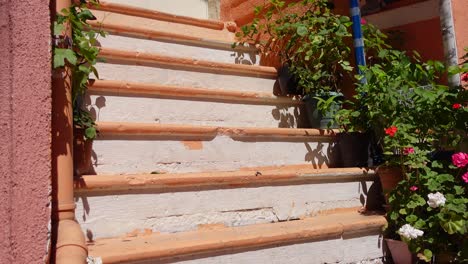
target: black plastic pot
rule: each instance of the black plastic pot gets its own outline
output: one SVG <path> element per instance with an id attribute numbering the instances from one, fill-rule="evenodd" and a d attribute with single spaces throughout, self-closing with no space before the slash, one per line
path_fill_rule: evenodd
<path id="1" fill-rule="evenodd" d="M 305 105 L 306 112 L 309 122 L 311 128 L 325 129 L 329 129 L 338 128 L 338 124 L 336 122 L 329 126 L 329 125 L 334 119 L 335 114 L 341 107 L 341 103 L 338 101 L 333 103 L 329 110 L 324 113 L 318 110 L 317 105 L 319 101 L 313 96 L 308 95 L 303 98 Z M 335 96 L 335 94 L 332 94 L 328 96 L 319 96 L 325 100 L 332 96 Z"/>
<path id="2" fill-rule="evenodd" d="M 301 95 L 302 93 L 302 89 L 298 87 L 298 82 L 296 77 L 290 72 L 288 64 L 284 64 L 279 70 L 278 75 L 278 80 L 282 96 L 283 95 Z"/>
<path id="3" fill-rule="evenodd" d="M 339 133 L 337 136 L 337 142 L 339 154 L 339 167 L 368 167 L 369 151 L 370 139 L 368 134 L 355 132 L 350 133 Z"/>

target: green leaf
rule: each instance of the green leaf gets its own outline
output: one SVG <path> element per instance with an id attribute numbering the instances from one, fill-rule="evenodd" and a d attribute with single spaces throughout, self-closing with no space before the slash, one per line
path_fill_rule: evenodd
<path id="1" fill-rule="evenodd" d="M 94 127 L 90 127 L 85 130 L 85 137 L 88 139 L 94 139 L 96 137 L 97 133 L 96 128 Z"/>
<path id="2" fill-rule="evenodd" d="M 427 249 L 426 248 L 423 252 L 424 256 L 429 260 L 432 258 L 433 254 L 431 250 Z"/>
<path id="3" fill-rule="evenodd" d="M 74 66 L 77 62 L 77 58 L 74 52 L 70 49 L 55 48 L 54 50 L 54 54 L 53 63 L 54 68 L 57 68 L 65 66 L 65 62 L 67 61 Z"/>
<path id="4" fill-rule="evenodd" d="M 454 221 L 450 220 L 445 222 L 441 222 L 441 225 L 446 232 L 451 235 L 457 233 L 457 232 L 462 234 L 465 233 L 465 221 L 462 219 Z"/>
<path id="5" fill-rule="evenodd" d="M 65 28 L 63 24 L 60 24 L 56 22 L 54 22 L 53 34 L 56 36 L 58 36 L 62 34 L 64 32 Z"/>
<path id="6" fill-rule="evenodd" d="M 405 218 L 407 222 L 412 223 L 417 221 L 418 219 L 418 217 L 414 215 L 410 215 Z"/>
<path id="7" fill-rule="evenodd" d="M 306 28 L 304 25 L 299 25 L 301 26 L 298 26 L 297 30 L 297 34 L 302 37 L 306 35 L 308 32 L 307 26 Z"/>

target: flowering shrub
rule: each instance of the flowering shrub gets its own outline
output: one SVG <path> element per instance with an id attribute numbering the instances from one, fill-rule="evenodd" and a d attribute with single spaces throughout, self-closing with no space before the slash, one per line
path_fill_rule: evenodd
<path id="1" fill-rule="evenodd" d="M 466 237 L 468 230 L 468 182 L 463 179 L 463 175 L 467 174 L 467 163 L 462 168 L 459 157 L 465 157 L 468 153 L 457 153 L 452 156 L 454 162 L 446 161 L 434 161 L 420 168 L 410 168 L 406 180 L 402 181 L 391 193 L 389 199 L 391 209 L 388 214 L 389 222 L 386 232 L 388 237 L 405 241 L 409 246 L 411 251 L 417 253 L 421 260 L 429 261 L 433 255 L 443 252 L 454 252 L 457 256 L 459 262 L 468 261 L 468 241 Z"/>
<path id="2" fill-rule="evenodd" d="M 373 158 L 376 163 L 384 161 L 387 166 L 398 166 L 402 170 L 404 178 L 389 195 L 388 227 L 386 229 L 386 237 L 405 241 L 412 252 L 417 253 L 420 259 L 429 262 L 434 255 L 444 252 L 453 252 L 457 257 L 457 263 L 468 262 L 468 239 L 466 239 L 468 230 L 468 174 L 467 170 L 468 158 L 466 151 L 459 151 L 466 142 L 468 127 L 468 90 L 458 87 L 450 87 L 438 84 L 438 80 L 447 72 L 467 74 L 468 70 L 467 63 L 460 67 L 448 69 L 440 62 L 434 61 L 422 62 L 417 54 L 411 57 L 400 51 L 388 49 L 384 45 L 376 46 L 374 57 L 368 60 L 368 65 L 360 68 L 364 80 L 357 84 L 356 93 L 352 101 L 347 102 L 348 108 L 341 110 L 337 116 L 338 121 L 347 131 L 369 131 L 373 136 L 374 149 Z M 449 160 L 435 160 L 437 151 L 458 151 Z"/>

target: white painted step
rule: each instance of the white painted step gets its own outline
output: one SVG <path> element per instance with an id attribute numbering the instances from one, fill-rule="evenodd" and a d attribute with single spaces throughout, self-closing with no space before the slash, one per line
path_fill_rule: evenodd
<path id="1" fill-rule="evenodd" d="M 223 43 L 227 47 L 235 41 L 235 34 L 226 29 L 220 30 L 184 24 L 176 23 L 169 21 L 163 21 L 149 18 L 126 15 L 110 12 L 97 10 L 93 10 L 93 13 L 98 20 L 89 22 L 95 28 L 102 26 L 103 29 L 107 31 L 125 35 L 135 35 L 131 32 L 133 31 L 138 35 L 142 37 L 148 37 L 153 39 L 157 36 L 165 35 L 180 36 L 173 39 L 175 41 L 180 41 L 183 39 L 204 40 L 207 42 L 218 42 Z"/>
<path id="2" fill-rule="evenodd" d="M 205 72 L 199 72 L 186 70 L 176 69 L 159 68 L 151 66 L 143 66 L 123 64 L 101 63 L 96 64 L 99 73 L 99 77 L 104 80 L 118 80 L 134 82 L 155 83 L 166 85 L 187 86 L 194 87 L 219 89 L 222 90 L 241 91 L 264 92 L 273 93 L 274 87 L 276 80 L 271 78 L 264 78 L 248 76 L 244 76 L 225 74 L 220 74 Z"/>
<path id="3" fill-rule="evenodd" d="M 99 42 L 102 47 L 112 48 L 142 52 L 149 52 L 165 54 L 165 55 L 177 57 L 186 57 L 203 60 L 204 60 L 237 64 L 258 65 L 260 61 L 260 57 L 254 49 L 230 49 L 228 45 L 225 49 L 217 49 L 206 47 L 202 47 L 184 44 L 171 43 L 166 41 L 165 42 L 124 36 L 120 36 L 115 34 L 110 34 L 103 38 L 99 38 Z"/>
<path id="4" fill-rule="evenodd" d="M 373 182 L 354 182 L 292 185 L 288 186 L 268 186 L 248 188 L 201 190 L 192 189 L 188 191 L 165 193 L 144 192 L 128 194 L 114 194 L 94 196 L 83 193 L 75 195 L 78 199 L 76 213 L 79 222 L 85 233 L 92 234 L 92 239 L 119 236 L 137 230 L 150 229 L 154 232 L 170 233 L 194 230 L 200 225 L 213 224 L 222 224 L 228 226 L 240 226 L 291 220 L 315 215 L 321 211 L 342 208 L 356 208 L 362 207 L 368 190 Z"/>
<path id="5" fill-rule="evenodd" d="M 299 105 L 292 106 L 282 105 L 270 105 L 220 102 L 200 100 L 182 100 L 162 98 L 117 96 L 107 95 L 90 95 L 91 104 L 89 108 L 96 116 L 97 121 L 138 122 L 155 123 L 179 123 L 193 125 L 226 126 L 265 127 L 287 127 L 292 128 L 308 126 L 303 107 Z"/>
<path id="6" fill-rule="evenodd" d="M 379 259 L 383 257 L 382 239 L 380 234 L 375 234 L 358 237 L 344 237 L 337 239 L 295 244 L 275 247 L 234 253 L 218 254 L 209 257 L 201 258 L 194 258 L 186 260 L 176 260 L 169 262 L 176 264 L 239 264 L 254 263 L 283 264 L 287 263 L 304 264 L 335 263 L 348 264 L 360 263 L 363 261 Z M 155 264 L 153 260 L 148 261 L 128 262 L 128 264 Z M 377 260 L 375 263 L 381 263 Z M 374 263 L 370 261 L 365 263 Z"/>
<path id="7" fill-rule="evenodd" d="M 172 14 L 191 17 L 205 19 L 209 19 L 209 10 L 208 1 L 204 0 L 173 0 L 169 1 L 147 0 L 107 0 L 104 2 L 113 3 L 124 4 L 129 6 L 145 8 L 151 10 L 155 10 Z"/>
<path id="8" fill-rule="evenodd" d="M 95 140 L 93 146 L 95 160 L 93 162 L 95 171 L 99 174 L 138 173 L 148 173 L 153 171 L 172 172 L 184 172 L 218 170 L 233 170 L 245 167 L 289 165 L 294 164 L 309 164 L 317 166 L 318 168 L 327 166 L 330 148 L 328 142 L 319 142 L 315 139 L 299 139 L 292 141 L 247 139 L 243 141 L 220 135 L 206 140 L 193 139 L 189 137 L 179 138 L 146 139 L 145 137 L 135 138 L 116 138 L 104 140 Z"/>

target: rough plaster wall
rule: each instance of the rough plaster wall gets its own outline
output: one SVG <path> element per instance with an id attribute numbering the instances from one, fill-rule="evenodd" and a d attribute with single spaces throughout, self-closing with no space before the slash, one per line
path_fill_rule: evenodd
<path id="1" fill-rule="evenodd" d="M 175 259 L 164 263 L 185 264 L 244 264 L 248 263 L 257 264 L 265 263 L 272 264 L 283 264 L 287 263 L 304 264 L 331 263 L 355 263 L 359 261 L 364 260 L 380 258 L 382 255 L 381 238 L 377 235 L 368 235 L 363 237 L 353 238 L 347 238 L 296 244 L 270 248 L 228 254 L 188 260 L 179 260 Z M 128 264 L 150 264 L 155 262 L 148 261 L 144 262 L 133 262 Z"/>
<path id="2" fill-rule="evenodd" d="M 49 1 L 16 1 L 0 0 L 0 79 L 0 166 L 0 231 L 0 263 L 43 263 L 47 255 L 49 211 L 49 196 L 51 163 L 50 154 L 51 95 L 50 62 L 50 27 Z"/>

